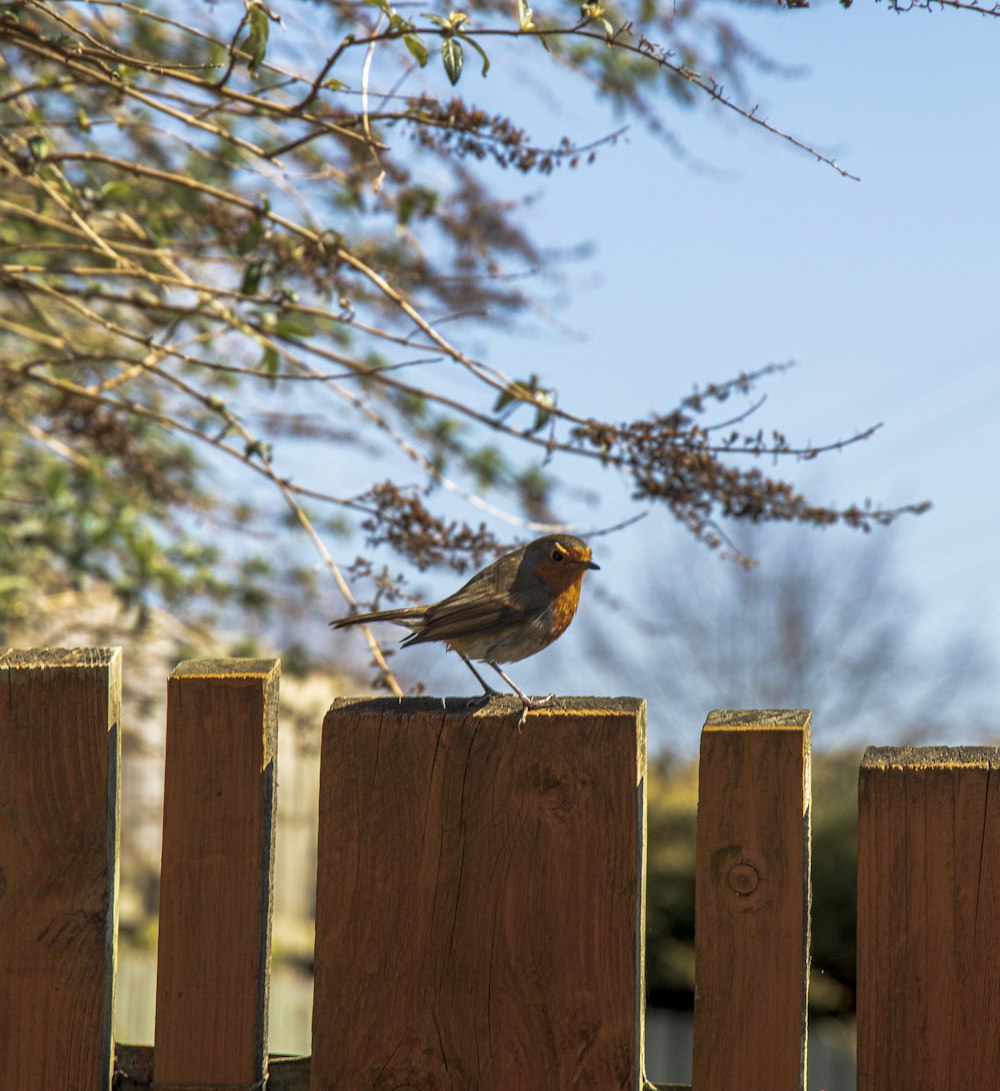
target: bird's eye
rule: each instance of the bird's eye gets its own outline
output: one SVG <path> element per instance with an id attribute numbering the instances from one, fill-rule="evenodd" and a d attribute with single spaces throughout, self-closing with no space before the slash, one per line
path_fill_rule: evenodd
<path id="1" fill-rule="evenodd" d="M 554 562 L 561 562 L 565 554 L 558 548 L 552 551 L 551 558 Z"/>

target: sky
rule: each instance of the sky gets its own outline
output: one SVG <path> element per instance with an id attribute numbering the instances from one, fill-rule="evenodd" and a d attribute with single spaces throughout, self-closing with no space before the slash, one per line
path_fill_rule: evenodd
<path id="1" fill-rule="evenodd" d="M 746 12 L 731 4 L 719 6 L 765 53 L 806 70 L 795 79 L 753 73 L 754 100 L 769 121 L 833 157 L 861 181 L 850 180 L 709 102 L 687 112 L 665 100 L 661 117 L 688 150 L 683 159 L 635 123 L 588 168 L 556 171 L 549 179 L 496 174 L 499 191 L 528 198 L 523 221 L 541 245 L 564 251 L 586 242 L 589 254 L 558 265 L 561 286 L 539 283 L 539 299 L 555 320 L 529 322 L 509 331 L 476 331 L 470 343 L 480 358 L 517 377 L 536 371 L 560 390 L 561 403 L 577 412 L 624 420 L 671 408 L 694 387 L 774 362 L 796 361 L 794 369 L 765 381 L 766 400 L 752 427 L 779 428 L 794 443 L 827 443 L 881 423 L 875 438 L 814 462 L 776 466 L 821 501 L 892 506 L 930 499 L 934 509 L 881 534 L 890 539 L 898 578 L 917 596 L 914 632 L 930 650 L 943 633 L 975 633 L 982 653 L 994 664 L 1000 651 L 1000 581 L 996 580 L 1000 395 L 1000 310 L 997 306 L 1000 224 L 994 191 L 999 172 L 1000 20 L 956 11 L 893 13 L 886 5 L 856 1 L 848 11 L 833 3 L 807 9 Z M 579 620 L 556 648 L 516 667 L 518 683 L 532 691 L 617 693 L 639 683 L 655 656 L 629 619 L 646 604 L 650 568 L 676 563 L 679 579 L 710 579 L 719 559 L 689 547 L 684 530 L 661 512 L 635 527 L 595 542 L 603 588 L 626 606 L 612 613 L 585 593 Z M 601 101 L 556 77 L 524 51 L 507 56 L 498 44 L 487 80 L 469 62 L 460 90 L 480 106 L 525 117 L 538 144 L 568 134 L 586 144 L 622 124 Z M 433 692 L 465 692 L 465 668 L 431 649 L 401 653 L 394 664 L 424 678 Z M 691 752 L 701 723 L 666 728 L 669 687 L 658 683 L 649 713 L 652 741 Z M 610 629 L 641 670 L 610 675 L 588 650 L 587 625 Z M 606 481 L 601 508 L 573 512 L 582 527 L 607 526 L 635 511 L 622 488 Z M 559 466 L 570 491 L 593 482 L 594 467 Z M 303 6 L 285 6 L 287 33 L 295 38 Z M 845 548 L 861 536 L 845 529 L 823 532 Z M 815 725 L 816 740 L 836 743 L 834 725 Z M 427 586 L 434 597 L 452 589 L 448 579 Z"/>
<path id="2" fill-rule="evenodd" d="M 775 361 L 795 360 L 798 368 L 765 383 L 768 403 L 758 422 L 778 425 L 792 438 L 824 443 L 881 421 L 885 427 L 873 441 L 813 465 L 833 499 L 866 496 L 888 505 L 931 497 L 936 511 L 914 527 L 912 548 L 934 550 L 934 563 L 917 565 L 929 591 L 974 577 L 987 583 L 996 505 L 988 476 L 998 450 L 992 425 L 1000 408 L 1000 309 L 996 307 L 1000 220 L 990 209 L 990 180 L 996 177 L 1000 71 L 994 22 L 964 13 L 894 15 L 883 6 L 854 5 L 741 18 L 766 50 L 809 66 L 809 75 L 794 81 L 762 80 L 760 97 L 771 120 L 831 153 L 862 180 L 854 182 L 727 117 L 714 124 L 711 109 L 678 120 L 687 148 L 727 176 L 692 171 L 633 126 L 627 143 L 604 153 L 588 170 L 554 176 L 539 213 L 539 227 L 561 238 L 580 229 L 595 245 L 595 258 L 560 318 L 586 333 L 584 343 L 558 346 L 558 335 L 522 348 L 550 373 L 595 392 L 604 413 L 635 414 L 671 404 L 694 384 Z M 617 378 L 627 363 L 629 381 L 607 381 L 610 362 Z"/>

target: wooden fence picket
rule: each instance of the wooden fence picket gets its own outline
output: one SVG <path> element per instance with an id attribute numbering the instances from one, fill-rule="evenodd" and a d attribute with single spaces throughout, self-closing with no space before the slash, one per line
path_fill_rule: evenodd
<path id="1" fill-rule="evenodd" d="M 170 1091 L 382 1091 L 401 1086 L 484 1091 L 573 1087 L 649 1091 L 644 1071 L 645 704 L 635 699 L 572 698 L 532 712 L 518 730 L 519 703 L 341 698 L 325 717 L 321 753 L 312 1057 L 270 1059 L 267 1054 L 271 894 L 275 837 L 278 661 L 213 660 L 182 663 L 169 678 L 155 1048 L 112 1043 L 117 917 L 118 826 L 122 655 L 120 649 L 0 651 L 0 1088 L 107 1091 Z M 869 748 L 860 771 L 858 854 L 858 1090 L 1000 1091 L 1000 748 Z M 702 734 L 696 850 L 694 1091 L 804 1091 L 810 895 L 810 713 L 794 711 L 712 712 Z"/>
<path id="2" fill-rule="evenodd" d="M 121 649 L 49 649 L 0 652 L 0 1088 L 58 1088 L 62 1091 L 105 1091 L 110 1085 L 112 1062 L 112 1022 L 117 931 L 117 893 L 121 678 Z"/>
<path id="3" fill-rule="evenodd" d="M 694 1091 L 733 1091 L 737 1088 L 772 1091 L 798 1091 L 805 1088 L 807 995 L 809 966 L 811 717 L 808 710 L 715 712 L 708 716 L 702 736 L 698 803 L 695 916 L 696 977 L 693 1076 Z"/>
<path id="4" fill-rule="evenodd" d="M 529 715 L 522 731 L 517 728 L 519 705 L 513 700 L 474 710 L 461 701 L 339 700 L 326 718 L 322 740 L 312 1068 L 312 1091 L 413 1087 L 495 1090 L 588 1087 L 632 1091 L 641 1087 L 645 724 L 645 704 L 632 699 L 567 699 Z"/>
<path id="5" fill-rule="evenodd" d="M 260 1088 L 267 1073 L 267 1012 L 270 945 L 271 882 L 273 866 L 279 664 L 276 660 L 210 660 L 184 662 L 171 673 L 168 689 L 164 815 L 159 927 L 154 1071 L 157 1091 L 222 1087 Z"/>
<path id="6" fill-rule="evenodd" d="M 943 1091 L 998 1091 L 1000 1085 L 1000 749 L 993 747 L 931 748 L 871 748 L 865 753 L 859 780 L 858 879 L 858 1091 L 881 1091 L 885 1088 Z"/>

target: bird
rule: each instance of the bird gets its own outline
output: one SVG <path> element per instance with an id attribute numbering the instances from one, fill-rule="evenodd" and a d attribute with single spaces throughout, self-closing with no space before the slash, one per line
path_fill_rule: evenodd
<path id="1" fill-rule="evenodd" d="M 329 622 L 334 629 L 386 620 L 413 630 L 400 646 L 439 641 L 458 654 L 484 688 L 484 701 L 497 694 L 472 663 L 473 659 L 491 666 L 521 699 L 522 707 L 519 730 L 529 709 L 546 706 L 555 694 L 536 699 L 525 694 L 499 665 L 520 661 L 544 649 L 558 638 L 571 623 L 577 610 L 584 574 L 601 567 L 592 560 L 591 548 L 580 538 L 567 535 L 546 535 L 503 555 L 476 574 L 457 591 L 442 600 L 429 604 L 351 615 Z"/>

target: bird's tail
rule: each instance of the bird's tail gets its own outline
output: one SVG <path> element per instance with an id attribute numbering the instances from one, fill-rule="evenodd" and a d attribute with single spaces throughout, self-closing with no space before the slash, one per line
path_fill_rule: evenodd
<path id="1" fill-rule="evenodd" d="M 357 624 L 381 621 L 390 621 L 408 627 L 413 627 L 423 621 L 426 607 L 421 606 L 415 606 L 353 615 L 330 621 L 329 625 L 334 628 L 341 628 Z"/>

